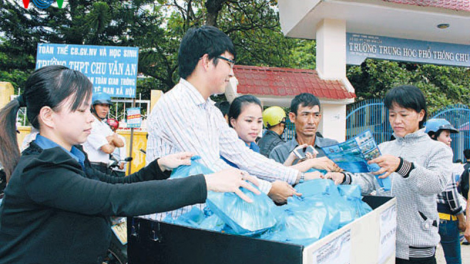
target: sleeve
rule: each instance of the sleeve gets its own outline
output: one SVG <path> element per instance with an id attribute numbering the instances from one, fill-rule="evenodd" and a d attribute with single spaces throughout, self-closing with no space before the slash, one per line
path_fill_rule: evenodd
<path id="1" fill-rule="evenodd" d="M 281 146 L 276 146 L 269 154 L 269 158 L 272 159 L 277 162 L 283 164 L 287 158 L 284 158 L 281 151 Z"/>
<path id="2" fill-rule="evenodd" d="M 118 148 L 120 154 L 120 158 L 123 159 L 127 158 L 128 157 L 127 150 L 127 146 L 125 138 L 123 136 L 119 135 L 119 137 L 123 140 L 124 144 L 124 146 L 120 148 Z"/>
<path id="3" fill-rule="evenodd" d="M 446 197 L 446 201 L 453 215 L 456 215 L 464 212 L 465 209 L 461 206 L 458 195 L 457 184 L 455 181 L 455 179 L 454 175 L 452 175 L 451 180 L 447 185 L 444 194 Z"/>
<path id="4" fill-rule="evenodd" d="M 409 161 L 413 163 L 414 169 L 409 173 L 409 177 L 405 178 L 405 181 L 408 181 L 411 186 L 415 186 L 416 191 L 423 196 L 438 194 L 444 191 L 448 182 L 449 182 L 451 177 L 452 161 L 453 154 L 449 148 L 442 143 L 436 142 L 436 147 L 432 148 L 432 152 L 428 152 L 428 158 L 426 164 L 418 164 L 409 159 Z"/>
<path id="5" fill-rule="evenodd" d="M 99 124 L 96 123 L 96 119 L 95 121 L 92 125 L 92 129 L 90 134 L 87 139 L 87 141 L 94 149 L 98 150 L 103 146 L 107 144 L 108 144 L 108 140 L 106 138 L 107 134 L 100 130 L 100 128 Z"/>
<path id="6" fill-rule="evenodd" d="M 166 179 L 170 177 L 170 172 L 162 172 L 158 164 L 158 160 L 159 159 L 155 160 L 145 167 L 134 173 L 125 177 L 117 177 L 103 173 L 91 167 L 88 160 L 85 161 L 86 173 L 91 178 L 98 178 L 100 181 L 113 184 L 118 183 L 130 183 L 147 181 L 156 180 L 162 180 Z"/>
<path id="7" fill-rule="evenodd" d="M 128 216 L 141 215 L 172 210 L 188 205 L 205 202 L 207 191 L 204 175 L 200 175 L 179 179 L 160 181 L 150 181 L 127 184 L 112 184 L 86 178 L 74 172 L 65 166 L 47 163 L 42 163 L 25 169 L 22 176 L 26 192 L 34 202 L 54 208 L 88 215 L 119 216 Z"/>
<path id="8" fill-rule="evenodd" d="M 345 184 L 355 184 L 360 186 L 362 196 L 363 195 L 369 195 L 375 191 L 376 192 L 380 190 L 381 188 L 375 176 L 375 175 L 368 173 L 352 173 L 346 172 L 346 179 L 344 183 Z"/>

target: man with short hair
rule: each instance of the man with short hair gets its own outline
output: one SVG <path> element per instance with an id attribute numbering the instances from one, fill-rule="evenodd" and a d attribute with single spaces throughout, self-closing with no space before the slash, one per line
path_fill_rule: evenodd
<path id="1" fill-rule="evenodd" d="M 95 120 L 92 124 L 92 130 L 85 143 L 83 143 L 84 150 L 87 154 L 93 168 L 110 175 L 111 171 L 108 167 L 109 161 L 110 160 L 109 155 L 114 152 L 115 148 L 124 146 L 124 142 L 119 138 L 117 134 L 113 132 L 106 122 L 104 121 L 109 113 L 109 107 L 111 103 L 111 97 L 107 94 L 100 92 L 92 94 L 92 112 Z"/>
<path id="2" fill-rule="evenodd" d="M 180 77 L 180 82 L 161 98 L 155 106 L 149 118 L 149 134 L 146 159 L 148 163 L 159 157 L 172 153 L 184 151 L 195 153 L 201 157 L 200 162 L 214 171 L 219 171 L 230 166 L 219 157 L 223 157 L 249 173 L 262 179 L 259 186 L 260 190 L 268 194 L 275 202 L 285 202 L 288 196 L 298 195 L 292 185 L 302 181 L 320 177 L 320 173 L 302 173 L 295 169 L 286 167 L 250 150 L 227 123 L 210 98 L 211 95 L 224 93 L 230 78 L 234 76 L 233 69 L 236 53 L 232 42 L 228 36 L 217 28 L 209 26 L 189 29 L 181 41 L 178 57 Z M 171 213 L 173 218 L 189 211 L 193 207 L 186 207 Z M 165 219 L 166 215 L 159 215 L 157 220 Z M 199 205 L 200 209 L 205 205 Z"/>
<path id="3" fill-rule="evenodd" d="M 291 111 L 289 114 L 290 121 L 295 124 L 296 135 L 293 139 L 274 148 L 268 157 L 280 163 L 284 163 L 286 161 L 293 150 L 300 145 L 306 144 L 314 147 L 314 149 L 319 153 L 315 156 L 318 158 L 325 157 L 323 161 L 329 163 L 333 162 L 324 156 L 325 154 L 321 147 L 333 145 L 338 143 L 336 140 L 320 137 L 316 133 L 322 116 L 321 111 L 320 102 L 318 98 L 312 94 L 308 93 L 303 93 L 294 97 L 294 98 L 291 102 Z"/>

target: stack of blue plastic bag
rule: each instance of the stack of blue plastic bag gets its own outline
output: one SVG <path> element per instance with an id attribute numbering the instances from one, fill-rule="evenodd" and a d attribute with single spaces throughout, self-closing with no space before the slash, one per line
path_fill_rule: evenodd
<path id="1" fill-rule="evenodd" d="M 263 239 L 307 245 L 314 242 L 371 211 L 370 207 L 362 201 L 360 187 L 356 185 L 344 185 L 336 186 L 331 180 L 323 179 L 317 179 L 299 184 L 294 188 L 303 195 L 299 197 L 295 196 L 288 199 L 288 204 L 281 206 L 276 206 L 270 198 L 264 193 L 257 195 L 243 188 L 240 190 L 253 200 L 253 203 L 247 203 L 234 193 L 223 193 L 209 192 L 207 200 L 207 207 L 202 211 L 195 207 L 189 212 L 174 219 L 169 216 L 163 221 L 170 223 L 209 230 L 241 235 L 259 237 Z M 190 166 L 183 165 L 175 169 L 170 178 L 180 178 L 198 174 L 209 174 L 214 172 L 196 161 L 201 158 L 195 155 Z"/>
<path id="2" fill-rule="evenodd" d="M 361 200 L 360 187 L 355 185 L 349 186 L 337 186 L 330 180 L 322 179 L 318 179 L 298 184 L 296 187 L 297 192 L 301 193 L 302 197 L 293 197 L 288 199 L 287 205 L 281 206 L 277 214 L 278 222 L 275 228 L 264 234 L 261 238 L 283 242 L 289 242 L 297 244 L 308 245 L 314 242 L 371 211 L 372 209 Z"/>

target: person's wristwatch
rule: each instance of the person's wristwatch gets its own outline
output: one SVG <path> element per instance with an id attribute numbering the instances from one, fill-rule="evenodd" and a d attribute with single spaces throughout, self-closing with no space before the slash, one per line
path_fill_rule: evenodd
<path id="1" fill-rule="evenodd" d="M 305 180 L 305 174 L 306 173 L 302 172 L 301 171 L 300 176 L 299 184 L 304 182 Z"/>

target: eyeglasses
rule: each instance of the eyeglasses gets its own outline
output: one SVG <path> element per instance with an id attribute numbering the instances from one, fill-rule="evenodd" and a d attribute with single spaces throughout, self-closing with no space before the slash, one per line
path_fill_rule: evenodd
<path id="1" fill-rule="evenodd" d="M 218 56 L 215 58 L 218 58 L 226 61 L 233 70 L 234 64 L 235 66 L 235 61 L 222 56 Z"/>

